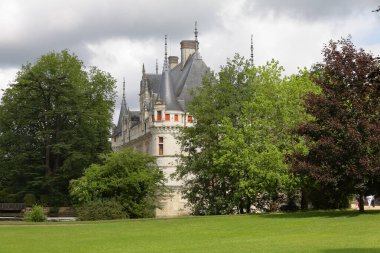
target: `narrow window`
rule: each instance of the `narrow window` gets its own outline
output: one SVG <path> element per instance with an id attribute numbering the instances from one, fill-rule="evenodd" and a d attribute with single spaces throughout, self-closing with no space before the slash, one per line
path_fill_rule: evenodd
<path id="1" fill-rule="evenodd" d="M 170 121 L 170 114 L 165 114 L 165 121 Z"/>
<path id="2" fill-rule="evenodd" d="M 162 112 L 161 111 L 157 111 L 157 121 L 161 121 L 162 119 Z"/>
<path id="3" fill-rule="evenodd" d="M 188 115 L 188 122 L 192 122 L 192 115 Z"/>
<path id="4" fill-rule="evenodd" d="M 158 139 L 159 143 L 158 146 L 159 150 L 158 151 L 158 155 L 163 155 L 163 137 L 159 137 Z"/>
<path id="5" fill-rule="evenodd" d="M 174 121 L 178 122 L 179 121 L 178 116 L 178 114 L 175 114 L 174 117 Z"/>

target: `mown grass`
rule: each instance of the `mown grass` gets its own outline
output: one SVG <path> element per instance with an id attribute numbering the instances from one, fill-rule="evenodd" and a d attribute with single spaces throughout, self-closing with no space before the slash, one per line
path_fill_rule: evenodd
<path id="1" fill-rule="evenodd" d="M 276 214 L 193 217 L 166 219 L 151 219 L 92 222 L 58 223 L 0 223 L 0 253 L 7 253 L 54 253 L 126 253 L 133 252 L 146 253 L 163 252 L 167 253 L 204 252 L 240 252 L 300 252 L 345 253 L 349 252 L 362 253 L 367 252 L 371 253 L 380 252 L 380 211 L 371 211 L 360 215 L 354 211 L 331 211 L 327 212 L 308 212 Z"/>

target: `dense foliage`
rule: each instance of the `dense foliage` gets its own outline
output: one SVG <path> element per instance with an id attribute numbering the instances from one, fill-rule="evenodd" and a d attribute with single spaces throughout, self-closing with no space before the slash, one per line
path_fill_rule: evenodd
<path id="1" fill-rule="evenodd" d="M 128 217 L 122 205 L 117 201 L 113 199 L 98 199 L 93 201 L 89 201 L 80 205 L 76 207 L 76 216 L 81 220 L 106 220 L 119 219 L 123 219 Z"/>
<path id="2" fill-rule="evenodd" d="M 149 217 L 153 217 L 158 206 L 158 198 L 162 196 L 166 193 L 164 173 L 156 166 L 155 158 L 140 152 L 129 149 L 125 149 L 118 152 L 108 154 L 104 156 L 102 164 L 93 164 L 85 170 L 84 174 L 81 178 L 71 181 L 70 186 L 70 194 L 80 205 L 87 206 L 90 202 L 100 200 L 114 200 L 121 204 L 127 217 L 134 218 Z"/>
<path id="3" fill-rule="evenodd" d="M 68 184 L 71 179 L 81 176 L 84 169 L 94 162 L 98 161 L 98 154 L 110 151 L 109 131 L 111 127 L 112 113 L 114 102 L 114 89 L 115 81 L 109 74 L 92 67 L 86 70 L 82 62 L 74 55 L 65 50 L 58 53 L 54 52 L 41 56 L 35 64 L 25 64 L 18 73 L 14 82 L 5 90 L 0 107 L 0 200 L 6 202 L 22 202 L 25 195 L 32 194 L 36 196 L 36 202 L 48 205 L 63 205 L 68 203 Z"/>
<path id="4" fill-rule="evenodd" d="M 332 41 L 323 49 L 324 59 L 323 63 L 315 67 L 312 78 L 322 89 L 322 94 L 310 94 L 305 101 L 307 110 L 315 119 L 298 127 L 297 132 L 302 136 L 306 138 L 309 149 L 309 153 L 299 153 L 293 156 L 293 170 L 301 175 L 306 175 L 309 179 L 309 190 L 317 190 L 318 194 L 323 197 L 324 208 L 342 207 L 350 194 L 360 194 L 360 209 L 364 212 L 363 195 L 376 192 L 380 182 L 380 76 L 379 66 L 372 55 L 361 49 L 356 49 L 349 39 L 343 39 L 336 42 Z"/>
<path id="5" fill-rule="evenodd" d="M 264 66 L 256 67 L 238 56 L 233 59 L 228 61 L 218 74 L 204 79 L 203 86 L 196 92 L 193 100 L 189 107 L 189 111 L 197 121 L 193 128 L 184 128 L 180 140 L 185 155 L 181 158 L 182 164 L 178 167 L 176 176 L 184 181 L 184 194 L 191 205 L 195 214 L 219 214 L 239 212 L 250 212 L 252 206 L 269 209 L 277 209 L 279 204 L 287 201 L 291 202 L 296 193 L 296 188 L 299 182 L 288 170 L 288 166 L 284 161 L 285 155 L 295 150 L 304 150 L 302 139 L 297 139 L 289 133 L 291 129 L 308 118 L 302 106 L 301 99 L 305 93 L 318 91 L 308 78 L 308 72 L 300 71 L 298 75 L 287 77 L 282 77 L 282 68 L 274 61 L 268 63 Z"/>

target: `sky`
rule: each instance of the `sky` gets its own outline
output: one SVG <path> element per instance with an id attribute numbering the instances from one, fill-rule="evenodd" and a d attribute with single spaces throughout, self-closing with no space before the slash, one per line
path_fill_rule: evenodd
<path id="1" fill-rule="evenodd" d="M 251 34 L 253 35 L 254 53 L 254 63 L 261 66 L 272 59 L 278 60 L 285 69 L 285 74 L 296 73 L 298 67 L 309 67 L 313 64 L 322 60 L 321 50 L 330 39 L 336 40 L 351 35 L 355 45 L 371 52 L 375 55 L 380 55 L 380 12 L 373 12 L 380 4 L 380 0 L 225 0 L 54 0 L 0 0 L 0 89 L 6 89 L 15 78 L 17 72 L 23 64 L 36 62 L 41 55 L 54 51 L 58 52 L 67 49 L 78 56 L 86 66 L 96 66 L 112 75 L 117 81 L 117 90 L 118 96 L 115 107 L 114 122 L 117 117 L 121 99 L 123 78 L 125 78 L 127 103 L 132 110 L 138 110 L 138 96 L 143 63 L 148 73 L 154 73 L 157 58 L 161 73 L 164 56 L 164 36 L 168 34 L 168 47 L 169 55 L 180 56 L 180 40 L 194 39 L 194 22 L 198 24 L 199 51 L 204 61 L 212 70 L 216 71 L 237 53 L 247 58 L 250 57 Z"/>

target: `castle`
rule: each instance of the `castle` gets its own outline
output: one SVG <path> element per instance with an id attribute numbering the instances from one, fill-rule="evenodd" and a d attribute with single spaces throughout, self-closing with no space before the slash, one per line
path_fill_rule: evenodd
<path id="1" fill-rule="evenodd" d="M 181 197 L 181 188 L 182 182 L 172 179 L 170 175 L 175 172 L 178 158 L 177 156 L 180 152 L 180 147 L 176 139 L 181 128 L 186 127 L 191 127 L 193 124 L 193 117 L 187 112 L 186 107 L 191 98 L 190 90 L 201 85 L 203 77 L 209 70 L 199 54 L 199 47 L 197 27 L 195 27 L 195 40 L 181 40 L 181 58 L 179 63 L 179 57 L 175 56 L 167 56 L 167 39 L 165 35 L 165 56 L 162 74 L 158 74 L 158 67 L 156 62 L 156 73 L 147 73 L 143 64 L 142 75 L 140 83 L 139 103 L 140 111 L 130 111 L 125 98 L 125 80 L 123 83 L 123 94 L 121 107 L 117 125 L 114 127 L 112 137 L 112 147 L 114 151 L 127 147 L 131 147 L 156 157 L 158 166 L 164 173 L 167 180 L 167 185 L 172 191 L 171 196 L 161 200 L 161 209 L 156 210 L 156 217 L 175 216 L 184 215 L 189 213 L 189 209 L 185 206 L 186 200 Z"/>

